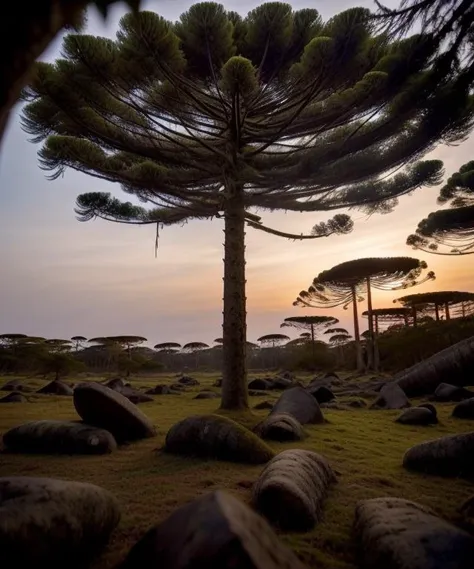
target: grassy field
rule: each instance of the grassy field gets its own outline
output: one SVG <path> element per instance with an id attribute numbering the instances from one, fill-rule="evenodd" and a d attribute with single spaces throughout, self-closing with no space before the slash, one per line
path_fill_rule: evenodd
<path id="1" fill-rule="evenodd" d="M 445 518 L 457 522 L 459 505 L 473 492 L 472 484 L 466 481 L 428 477 L 407 472 L 400 466 L 404 450 L 419 442 L 444 435 L 474 430 L 473 422 L 450 419 L 453 404 L 438 404 L 440 425 L 427 427 L 403 426 L 392 422 L 399 412 L 356 409 L 348 411 L 324 410 L 328 424 L 306 427 L 308 437 L 298 445 L 270 443 L 276 451 L 296 446 L 321 453 L 327 457 L 338 474 L 339 481 L 331 491 L 326 504 L 324 521 L 311 532 L 304 534 L 282 534 L 281 539 L 294 549 L 308 566 L 323 568 L 351 568 L 356 566 L 356 552 L 351 530 L 357 500 L 389 495 L 415 500 L 432 508 Z M 89 482 L 105 487 L 118 497 L 122 505 L 122 520 L 107 549 L 94 565 L 95 569 L 107 569 L 116 565 L 148 528 L 164 519 L 176 508 L 197 496 L 216 489 L 224 489 L 246 501 L 250 498 L 250 486 L 263 468 L 223 462 L 197 460 L 166 455 L 160 451 L 167 431 L 174 423 L 188 415 L 214 412 L 220 400 L 192 400 L 197 392 L 213 385 L 216 375 L 196 374 L 202 384 L 181 395 L 155 396 L 154 402 L 141 404 L 140 408 L 152 419 L 158 430 L 158 436 L 123 447 L 113 454 L 104 456 L 45 456 L 0 454 L 0 476 L 22 475 L 54 477 Z M 78 419 L 70 397 L 29 395 L 30 403 L 0 405 L 0 433 L 26 421 L 42 419 Z M 157 383 L 172 382 L 172 377 L 163 376 L 132 381 L 134 387 L 152 386 Z M 266 397 L 251 397 L 251 406 L 265 399 L 274 400 L 279 394 L 273 393 Z M 254 410 L 252 420 L 256 423 L 269 412 Z M 45 384 L 38 379 L 29 383 L 35 387 Z"/>

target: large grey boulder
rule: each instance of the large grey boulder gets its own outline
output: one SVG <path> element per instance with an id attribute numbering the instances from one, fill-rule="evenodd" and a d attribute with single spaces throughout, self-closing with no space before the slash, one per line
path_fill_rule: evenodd
<path id="1" fill-rule="evenodd" d="M 167 433 L 164 448 L 166 452 L 188 456 L 197 456 L 244 463 L 261 464 L 268 462 L 274 455 L 270 447 L 255 434 L 241 425 L 230 419 L 217 415 L 198 415 L 188 417 L 173 426 Z"/>
<path id="2" fill-rule="evenodd" d="M 464 419 L 474 420 L 474 397 L 460 402 L 455 406 L 452 412 L 452 416 L 457 418 Z"/>
<path id="3" fill-rule="evenodd" d="M 443 402 L 457 402 L 465 400 L 474 397 L 474 392 L 471 391 L 463 387 L 453 385 L 446 383 L 440 383 L 437 387 L 435 391 L 433 396 L 433 400 Z"/>
<path id="4" fill-rule="evenodd" d="M 314 452 L 300 449 L 291 449 L 280 453 L 266 465 L 254 486 L 252 500 L 254 507 L 268 519 L 273 524 L 285 530 L 292 531 L 308 531 L 321 520 L 323 504 L 327 493 L 329 485 L 336 481 L 335 475 L 325 457 Z"/>
<path id="5" fill-rule="evenodd" d="M 145 393 L 148 395 L 181 395 L 181 391 L 176 389 L 174 389 L 170 386 L 162 384 L 158 385 L 157 385 L 152 388 L 148 389 Z"/>
<path id="6" fill-rule="evenodd" d="M 304 432 L 301 424 L 291 415 L 283 413 L 276 414 L 271 414 L 254 428 L 254 432 L 260 437 L 264 439 L 273 440 L 282 442 L 300 440 L 304 438 Z"/>
<path id="7" fill-rule="evenodd" d="M 286 413 L 291 415 L 302 425 L 309 423 L 318 424 L 324 423 L 324 419 L 323 414 L 316 399 L 305 389 L 301 387 L 294 387 L 284 391 L 273 407 L 271 414 L 275 414 Z"/>
<path id="8" fill-rule="evenodd" d="M 381 389 L 379 396 L 370 408 L 375 409 L 381 409 L 385 410 L 392 409 L 400 409 L 410 407 L 411 405 L 406 395 L 396 382 L 386 383 Z"/>
<path id="9" fill-rule="evenodd" d="M 268 380 L 263 378 L 257 378 L 252 380 L 251 380 L 248 385 L 248 389 L 251 390 L 270 390 L 274 388 L 274 386 L 273 381 Z"/>
<path id="10" fill-rule="evenodd" d="M 73 389 L 68 385 L 58 380 L 54 380 L 41 388 L 36 392 L 39 394 L 51 394 L 63 396 L 73 396 Z"/>
<path id="11" fill-rule="evenodd" d="M 108 431 L 80 423 L 49 420 L 40 420 L 26 423 L 13 428 L 6 432 L 3 436 L 3 444 L 9 452 L 31 453 L 60 454 L 103 454 L 112 452 L 117 448 L 117 444 L 112 434 Z"/>
<path id="12" fill-rule="evenodd" d="M 16 569 L 40 566 L 57 569 L 80 565 L 91 560 L 108 540 L 110 535 L 120 521 L 120 510 L 117 500 L 107 491 L 92 484 L 59 480 L 48 478 L 20 477 L 0 478 L 0 564 L 3 569 Z"/>
<path id="13" fill-rule="evenodd" d="M 407 451 L 403 458 L 403 466 L 408 469 L 435 475 L 474 477 L 474 431 L 469 433 L 447 436 L 424 442 L 414 446 Z"/>
<path id="14" fill-rule="evenodd" d="M 408 425 L 430 425 L 438 423 L 437 415 L 430 409 L 423 407 L 414 407 L 404 410 L 403 412 L 396 420 L 397 423 Z"/>
<path id="15" fill-rule="evenodd" d="M 12 391 L 2 398 L 0 399 L 0 403 L 20 403 L 27 402 L 27 400 L 25 396 L 20 392 Z"/>
<path id="16" fill-rule="evenodd" d="M 303 565 L 292 551 L 279 540 L 265 520 L 260 517 L 247 506 L 231 495 L 218 491 L 198 498 L 175 511 L 161 524 L 151 529 L 147 533 L 130 551 L 121 569 L 151 569 L 155 568 L 178 569 L 198 569 L 202 568 L 217 569 L 304 569 Z"/>
<path id="17" fill-rule="evenodd" d="M 419 504 L 401 498 L 386 497 L 366 500 L 359 503 L 356 508 L 355 530 L 360 546 L 361 566 L 365 569 L 471 569 L 474 557 L 474 538 L 464 531 L 439 518 L 429 509 Z"/>
<path id="18" fill-rule="evenodd" d="M 127 441 L 154 436 L 156 432 L 147 416 L 123 395 L 103 385 L 95 383 L 86 383 L 75 387 L 73 400 L 76 410 L 85 423 L 106 429 L 112 433 L 118 442 Z"/>
<path id="19" fill-rule="evenodd" d="M 307 390 L 318 402 L 320 404 L 327 403 L 335 399 L 335 395 L 334 394 L 329 387 L 325 386 L 318 386 L 314 387 L 308 386 Z"/>

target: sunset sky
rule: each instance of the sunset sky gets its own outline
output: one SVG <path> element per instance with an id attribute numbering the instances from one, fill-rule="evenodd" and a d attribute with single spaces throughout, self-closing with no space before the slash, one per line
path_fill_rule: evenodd
<path id="1" fill-rule="evenodd" d="M 161 233 L 157 258 L 154 257 L 155 228 L 118 225 L 99 220 L 87 223 L 78 223 L 73 211 L 76 195 L 90 191 L 111 191 L 123 196 L 118 187 L 72 171 L 54 182 L 48 181 L 38 166 L 37 153 L 39 147 L 29 143 L 19 124 L 18 107 L 11 119 L 0 153 L 0 234 L 1 242 L 0 333 L 20 333 L 60 338 L 82 335 L 87 337 L 135 333 L 147 337 L 151 344 L 167 341 L 203 341 L 209 343 L 221 334 L 223 231 L 223 221 L 192 221 L 183 226 L 166 227 Z M 369 218 L 357 211 L 351 212 L 356 227 L 350 235 L 300 242 L 293 242 L 247 228 L 247 247 L 248 340 L 255 341 L 260 335 L 277 332 L 284 318 L 292 315 L 323 314 L 336 316 L 352 333 L 351 312 L 340 309 L 314 311 L 293 307 L 292 303 L 300 290 L 308 287 L 318 273 L 338 263 L 361 257 L 402 255 L 423 258 L 437 275 L 437 280 L 411 290 L 416 293 L 437 290 L 474 290 L 474 271 L 471 257 L 445 257 L 416 252 L 404 245 L 407 235 L 414 231 L 419 220 L 435 209 L 438 188 L 421 189 L 402 199 L 395 213 Z M 296 233 L 307 233 L 316 222 L 327 219 L 327 215 L 262 212 L 263 220 L 272 227 Z M 429 157 L 444 160 L 447 176 L 474 157 L 474 138 L 470 138 L 458 146 L 437 148 Z M 371 1 L 335 0 L 291 1 L 295 9 L 315 6 L 325 18 L 355 5 L 374 7 Z M 125 8 L 119 4 L 111 13 L 106 24 L 94 11 L 90 13 L 87 33 L 113 37 Z M 174 0 L 144 2 L 145 9 L 154 9 L 173 21 L 194 2 Z M 259 4 L 254 0 L 224 1 L 225 6 L 244 15 Z M 401 294 L 374 292 L 376 307 L 393 306 L 392 300 Z M 61 42 L 57 41 L 43 57 L 51 61 L 59 56 Z M 387 0 L 385 5 L 396 6 L 399 0 Z M 361 318 L 363 330 L 367 322 Z M 360 312 L 367 308 L 361 303 Z"/>

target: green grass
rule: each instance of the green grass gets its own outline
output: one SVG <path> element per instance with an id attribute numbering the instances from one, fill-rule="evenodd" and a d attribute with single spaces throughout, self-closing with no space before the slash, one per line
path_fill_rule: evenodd
<path id="1" fill-rule="evenodd" d="M 333 569 L 355 567 L 355 549 L 351 529 L 357 500 L 381 496 L 397 496 L 417 501 L 432 508 L 442 516 L 454 522 L 458 520 L 458 508 L 472 492 L 472 483 L 463 480 L 428 477 L 405 471 L 401 465 L 403 452 L 415 443 L 445 435 L 474 430 L 473 422 L 450 419 L 453 404 L 437 404 L 440 425 L 426 427 L 411 427 L 393 423 L 398 411 L 374 411 L 359 409 L 347 411 L 324 410 L 328 424 L 304 426 L 309 436 L 299 443 L 269 444 L 276 452 L 293 446 L 323 453 L 338 473 L 339 482 L 331 489 L 325 508 L 324 521 L 311 532 L 304 534 L 282 534 L 281 539 L 294 549 L 308 566 Z M 95 569 L 107 569 L 116 565 L 148 528 L 164 519 L 176 508 L 197 496 L 212 490 L 224 489 L 246 501 L 250 499 L 250 487 L 263 467 L 171 456 L 160 452 L 167 430 L 175 423 L 189 415 L 214 413 L 219 400 L 192 400 L 199 390 L 211 387 L 216 375 L 197 374 L 202 384 L 179 396 L 171 395 L 155 396 L 155 401 L 139 405 L 158 428 L 157 437 L 134 443 L 106 456 L 34 456 L 5 454 L 0 456 L 0 476 L 22 475 L 54 477 L 95 483 L 113 492 L 121 502 L 123 517 L 107 549 L 95 565 Z M 32 395 L 30 403 L 0 405 L 0 433 L 23 422 L 40 419 L 78 419 L 71 398 Z M 132 380 L 134 386 L 142 387 L 175 380 L 162 374 L 150 379 Z M 251 406 L 265 399 L 276 399 L 277 394 L 272 393 L 265 397 L 251 397 Z M 268 411 L 253 411 L 255 424 L 265 417 Z M 36 379 L 29 384 L 36 387 L 46 383 Z M 242 417 L 248 426 L 251 418 L 247 413 Z"/>

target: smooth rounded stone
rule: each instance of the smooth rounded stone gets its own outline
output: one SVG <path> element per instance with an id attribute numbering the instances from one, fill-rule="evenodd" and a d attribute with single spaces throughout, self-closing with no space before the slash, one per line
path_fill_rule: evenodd
<path id="1" fill-rule="evenodd" d="M 400 409 L 410 407 L 411 405 L 406 395 L 397 383 L 392 382 L 384 385 L 381 389 L 378 397 L 371 407 L 373 409 L 381 409 L 385 410 L 392 409 Z"/>
<path id="2" fill-rule="evenodd" d="M 272 409 L 274 405 L 272 402 L 268 401 L 262 401 L 254 406 L 254 409 L 259 410 L 268 409 Z"/>
<path id="3" fill-rule="evenodd" d="M 320 386 L 316 387 L 308 387 L 307 391 L 317 400 L 319 404 L 326 403 L 335 399 L 335 395 L 328 387 L 324 386 Z"/>
<path id="4" fill-rule="evenodd" d="M 150 569 L 154 568 L 179 569 L 194 569 L 206 567 L 212 569 L 306 569 L 295 554 L 280 541 L 266 521 L 238 499 L 220 490 L 200 497 L 176 510 L 162 523 L 149 530 L 141 540 L 131 549 L 121 569 Z"/>
<path id="5" fill-rule="evenodd" d="M 419 407 L 413 407 L 406 410 L 394 421 L 401 424 L 410 425 L 429 425 L 438 423 L 437 417 L 432 412 L 430 409 Z"/>
<path id="6" fill-rule="evenodd" d="M 68 385 L 58 380 L 54 380 L 35 392 L 41 394 L 51 394 L 65 396 L 73 396 L 73 389 Z"/>
<path id="7" fill-rule="evenodd" d="M 13 379 L 4 384 L 0 387 L 0 391 L 22 391 L 24 386 L 22 385 L 20 380 L 16 379 Z"/>
<path id="8" fill-rule="evenodd" d="M 26 397 L 19 392 L 12 391 L 4 397 L 0 399 L 0 403 L 22 403 L 27 402 L 27 401 Z"/>
<path id="9" fill-rule="evenodd" d="M 68 454 L 103 454 L 112 452 L 117 448 L 117 444 L 112 434 L 108 431 L 80 423 L 48 420 L 40 420 L 26 423 L 13 428 L 6 432 L 3 436 L 3 444 L 9 452 L 25 453 Z"/>
<path id="10" fill-rule="evenodd" d="M 170 389 L 174 391 L 184 392 L 187 390 L 185 385 L 180 383 L 174 383 L 170 385 Z"/>
<path id="11" fill-rule="evenodd" d="M 115 391 L 121 392 L 126 386 L 127 388 L 127 384 L 123 378 L 119 377 L 115 377 L 105 381 L 101 384 Z"/>
<path id="12" fill-rule="evenodd" d="M 459 510 L 462 517 L 462 523 L 471 533 L 474 529 L 474 494 L 468 498 L 468 499 L 464 501 Z"/>
<path id="13" fill-rule="evenodd" d="M 216 393 L 211 391 L 204 391 L 199 393 L 192 399 L 212 399 L 217 398 L 220 396 Z"/>
<path id="14" fill-rule="evenodd" d="M 416 471 L 435 475 L 474 477 L 474 432 L 447 436 L 418 444 L 407 450 L 403 458 L 403 466 L 408 469 Z"/>
<path id="15" fill-rule="evenodd" d="M 181 391 L 173 389 L 170 386 L 162 384 L 161 385 L 157 385 L 152 388 L 148 389 L 145 393 L 148 395 L 166 395 L 170 394 L 175 395 L 181 395 Z"/>
<path id="16" fill-rule="evenodd" d="M 104 489 L 88 483 L 67 481 L 48 478 L 20 477 L 0 478 L 0 564 L 3 569 L 16 569 L 42 566 L 55 569 L 78 566 L 91 560 L 107 542 L 111 533 L 120 521 L 120 507 L 114 496 Z"/>
<path id="17" fill-rule="evenodd" d="M 95 383 L 88 383 L 75 387 L 73 400 L 76 410 L 84 422 L 110 431 L 119 442 L 134 440 L 153 436 L 157 433 L 147 416 L 123 395 L 103 385 Z"/>
<path id="18" fill-rule="evenodd" d="M 443 402 L 457 402 L 465 400 L 474 397 L 474 392 L 466 388 L 445 383 L 440 383 L 437 387 L 433 395 L 433 400 Z"/>
<path id="19" fill-rule="evenodd" d="M 128 387 L 124 387 L 121 392 L 121 394 L 134 404 L 136 404 L 154 401 L 153 397 L 147 394 L 134 389 Z"/>
<path id="20" fill-rule="evenodd" d="M 467 533 L 435 515 L 431 510 L 419 504 L 400 498 L 385 497 L 366 500 L 358 503 L 356 508 L 355 531 L 359 542 L 362 567 L 366 569 L 468 569 L 473 567 L 474 551 L 474 538 Z"/>
<path id="21" fill-rule="evenodd" d="M 180 377 L 178 381 L 178 383 L 188 386 L 196 386 L 201 385 L 199 381 L 189 376 L 183 375 L 185 376 Z"/>
<path id="22" fill-rule="evenodd" d="M 433 404 L 429 403 L 424 403 L 420 404 L 416 407 L 429 409 L 436 419 L 437 419 L 437 412 L 436 408 Z M 436 422 L 438 422 L 437 420 Z"/>
<path id="23" fill-rule="evenodd" d="M 306 389 L 299 387 L 294 387 L 284 391 L 273 407 L 271 414 L 287 413 L 293 416 L 299 423 L 303 425 L 307 423 L 319 424 L 324 423 L 324 417 L 317 401 Z"/>
<path id="24" fill-rule="evenodd" d="M 217 415 L 198 415 L 188 417 L 171 427 L 166 436 L 164 451 L 174 454 L 189 456 L 197 456 L 250 464 L 262 464 L 267 462 L 274 456 L 274 452 L 256 435 L 241 425 L 225 417 Z"/>
<path id="25" fill-rule="evenodd" d="M 263 439 L 273 440 L 282 442 L 300 440 L 304 438 L 304 432 L 300 423 L 291 415 L 283 413 L 271 414 L 254 428 L 254 432 Z"/>
<path id="26" fill-rule="evenodd" d="M 354 399 L 350 399 L 343 402 L 346 405 L 353 408 L 366 408 L 367 404 L 365 400 L 360 398 L 356 398 Z"/>
<path id="27" fill-rule="evenodd" d="M 271 389 L 276 389 L 278 390 L 287 389 L 293 386 L 294 385 L 293 380 L 288 378 L 276 376 L 272 380 L 272 385 Z"/>
<path id="28" fill-rule="evenodd" d="M 266 379 L 261 378 L 257 378 L 252 380 L 251 380 L 248 385 L 248 389 L 251 390 L 269 390 L 273 389 L 273 381 L 270 381 Z"/>
<path id="29" fill-rule="evenodd" d="M 252 496 L 252 502 L 257 511 L 261 513 L 273 524 L 286 531 L 307 531 L 313 528 L 321 519 L 324 500 L 327 494 L 329 486 L 336 481 L 336 476 L 325 457 L 315 452 L 299 449 L 292 449 L 281 452 L 265 466 L 254 486 Z"/>
<path id="30" fill-rule="evenodd" d="M 467 419 L 474 420 L 474 398 L 471 398 L 458 403 L 454 408 L 452 412 L 452 416 L 461 419 Z"/>

